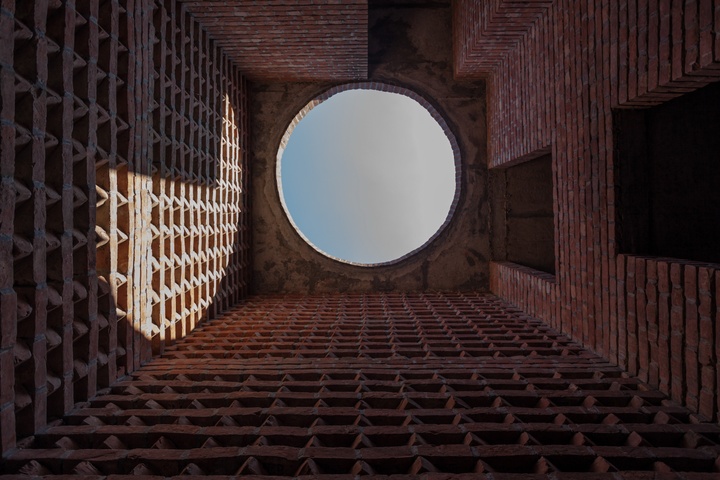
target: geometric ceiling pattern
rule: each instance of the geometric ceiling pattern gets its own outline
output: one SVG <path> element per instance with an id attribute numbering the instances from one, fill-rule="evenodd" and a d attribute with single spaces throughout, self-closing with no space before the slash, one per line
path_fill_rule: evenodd
<path id="1" fill-rule="evenodd" d="M 258 479 L 348 479 L 376 475 L 400 479 L 421 474 L 424 479 L 476 478 L 480 475 L 545 474 L 567 479 L 579 474 L 651 478 L 660 473 L 696 479 L 716 479 L 720 456 L 720 425 L 697 422 L 697 417 L 590 351 L 490 294 L 467 293 L 377 294 L 252 297 L 223 316 L 203 325 L 155 360 L 66 415 L 64 423 L 40 432 L 0 463 L 0 471 L 39 475 L 144 475 L 251 475 Z"/>

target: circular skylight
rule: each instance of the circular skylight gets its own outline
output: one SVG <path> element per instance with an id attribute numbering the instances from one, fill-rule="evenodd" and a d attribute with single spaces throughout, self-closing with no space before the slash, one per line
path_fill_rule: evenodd
<path id="1" fill-rule="evenodd" d="M 288 129 L 278 152 L 277 174 L 280 197 L 286 212 L 298 232 L 316 250 L 339 261 L 369 266 L 393 262 L 414 252 L 429 242 L 448 221 L 455 203 L 458 177 L 455 141 L 423 105 L 408 95 L 368 89 L 348 89 L 322 99 L 314 100 L 299 113 Z"/>

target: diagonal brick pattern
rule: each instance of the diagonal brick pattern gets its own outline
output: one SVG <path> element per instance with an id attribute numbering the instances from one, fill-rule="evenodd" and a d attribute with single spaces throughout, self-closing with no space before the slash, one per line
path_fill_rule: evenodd
<path id="1" fill-rule="evenodd" d="M 552 0 L 492 0 L 481 2 L 474 0 L 455 0 L 454 7 L 456 32 L 455 41 L 455 70 L 458 77 L 470 78 L 475 77 L 487 77 L 494 74 L 495 70 L 506 61 L 509 54 L 515 49 L 535 23 L 541 19 L 553 2 Z"/>
<path id="2" fill-rule="evenodd" d="M 720 469 L 720 425 L 707 423 L 573 341 L 489 294 L 454 293 L 450 294 L 391 294 L 253 297 L 223 316 L 202 326 L 163 355 L 72 411 L 64 420 L 23 443 L 0 464 L 1 472 L 34 475 L 184 475 L 253 475 L 258 477 L 345 478 L 372 475 L 400 478 L 419 474 L 426 478 L 478 478 L 479 473 L 505 479 L 516 473 L 563 478 L 590 472 L 603 477 L 655 478 L 660 473 L 687 478 L 716 478 Z"/>

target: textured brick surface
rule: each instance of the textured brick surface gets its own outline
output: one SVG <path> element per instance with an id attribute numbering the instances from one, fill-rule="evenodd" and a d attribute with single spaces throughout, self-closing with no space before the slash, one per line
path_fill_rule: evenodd
<path id="1" fill-rule="evenodd" d="M 65 1 L 3 0 L 0 15 L 0 103 L 2 155 L 0 159 L 1 232 L 0 239 L 0 452 L 12 448 L 16 439 L 26 437 L 133 369 L 206 318 L 235 303 L 246 292 L 248 256 L 246 166 L 246 85 L 238 70 L 199 27 L 173 4 L 147 0 Z"/>
<path id="2" fill-rule="evenodd" d="M 448 478 L 452 475 L 531 473 L 558 476 L 593 472 L 611 477 L 614 472 L 648 479 L 659 472 L 695 474 L 692 478 L 716 478 L 719 470 L 720 426 L 699 422 L 696 416 L 556 331 L 489 294 L 459 294 L 288 296 L 251 298 L 219 319 L 206 323 L 158 358 L 68 414 L 62 424 L 54 424 L 10 454 L 0 466 L 6 473 L 47 474 L 243 475 L 351 478 L 355 475 L 424 475 L 428 478 Z"/>
<path id="3" fill-rule="evenodd" d="M 151 34 L 154 39 L 154 83 L 151 96 L 154 100 L 151 136 L 153 155 L 149 219 L 151 226 L 148 256 L 152 289 L 146 297 L 151 310 L 143 313 L 153 320 L 146 337 L 151 338 L 153 354 L 161 353 L 164 347 L 189 333 L 199 322 L 233 305 L 246 294 L 249 264 L 248 199 L 247 178 L 247 83 L 229 58 L 198 24 L 178 5 L 157 3 L 155 7 Z M 187 45 L 197 46 L 188 50 Z"/>
<path id="4" fill-rule="evenodd" d="M 248 78 L 258 81 L 320 81 L 361 80 L 367 78 L 368 64 L 368 9 L 367 0 L 309 0 L 300 2 L 287 0 L 260 0 L 206 1 L 180 0 L 184 7 L 203 27 Z"/>
<path id="5" fill-rule="evenodd" d="M 613 109 L 651 107 L 720 79 L 720 3 L 716 0 L 682 1 L 669 0 L 516 2 L 501 0 L 456 2 L 455 62 L 457 75 L 488 77 L 488 163 L 491 168 L 508 166 L 551 149 L 553 158 L 556 254 L 559 267 L 553 282 L 533 271 L 508 264 L 493 264 L 493 291 L 531 313 L 539 316 L 579 341 L 665 391 L 707 417 L 718 420 L 718 342 L 708 328 L 710 319 L 717 318 L 717 292 L 706 281 L 704 324 L 697 312 L 697 268 L 707 268 L 704 278 L 711 278 L 718 265 L 699 265 L 680 259 L 635 258 L 623 255 L 618 238 L 615 148 Z M 660 273 L 676 267 L 679 278 L 653 298 L 656 283 L 667 285 L 667 279 L 653 278 L 655 266 Z M 703 323 L 707 341 L 701 346 L 696 333 Z M 518 15 L 501 15 L 513 8 Z M 508 34 L 499 33 L 506 26 Z"/>
<path id="6" fill-rule="evenodd" d="M 459 0 L 454 3 L 455 52 L 455 72 L 458 77 L 487 77 L 496 68 L 504 63 L 508 56 L 553 2 L 553 0 L 528 0 L 524 1 L 506 0 L 490 0 L 486 1 L 468 0 Z"/>

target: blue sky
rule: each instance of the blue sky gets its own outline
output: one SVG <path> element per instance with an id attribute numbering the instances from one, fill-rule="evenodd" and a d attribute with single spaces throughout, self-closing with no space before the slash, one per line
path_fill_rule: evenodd
<path id="1" fill-rule="evenodd" d="M 280 185 L 286 207 L 296 226 L 318 249 L 332 256 L 358 263 L 373 264 L 394 260 L 423 245 L 444 223 L 450 208 L 456 187 L 454 158 L 449 140 L 439 125 L 419 103 L 403 95 L 371 90 L 349 90 L 335 95 L 310 111 L 295 128 L 282 155 L 280 166 Z"/>

